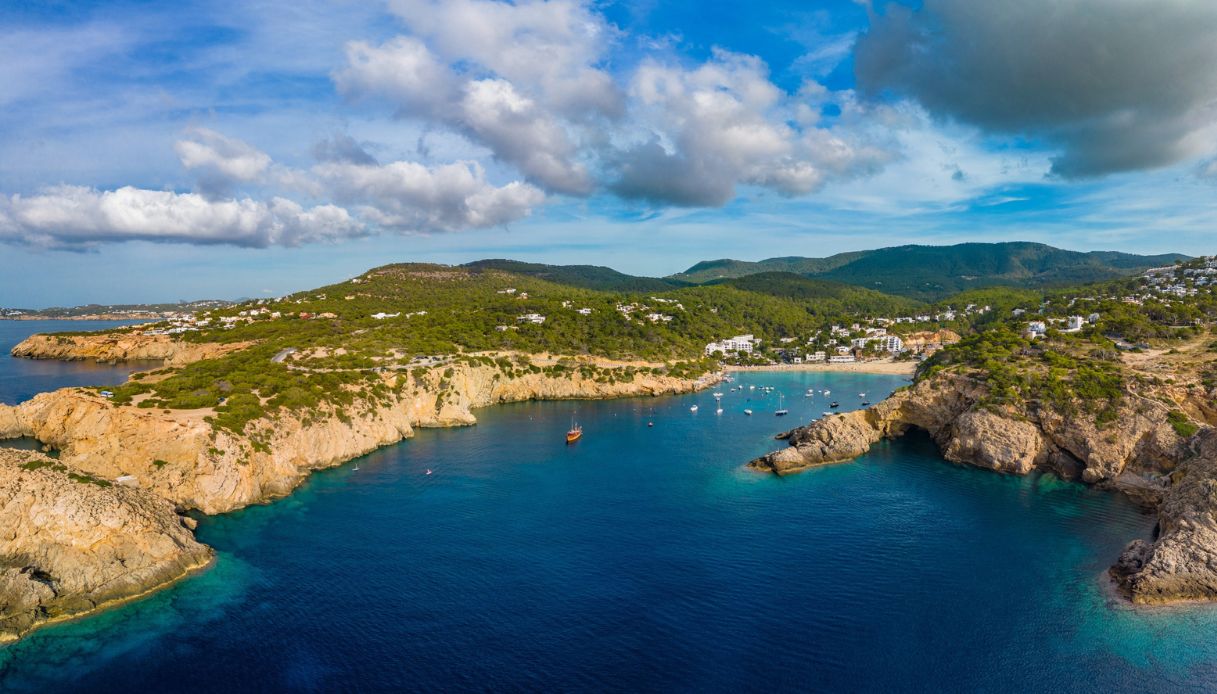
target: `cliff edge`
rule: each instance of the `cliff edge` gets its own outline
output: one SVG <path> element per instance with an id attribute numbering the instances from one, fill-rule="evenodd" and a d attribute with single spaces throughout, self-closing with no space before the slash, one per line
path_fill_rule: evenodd
<path id="1" fill-rule="evenodd" d="M 40 624 L 78 616 L 166 585 L 211 561 L 212 551 L 195 540 L 185 520 L 176 513 L 172 504 L 151 493 L 91 477 L 37 452 L 0 449 L 0 642 L 13 640 Z"/>
<path id="2" fill-rule="evenodd" d="M 1192 436 L 1181 436 L 1168 419 L 1172 408 L 1151 393 L 1124 392 L 1114 423 L 1100 427 L 1088 416 L 1068 416 L 1035 402 L 995 407 L 986 400 L 987 390 L 983 382 L 962 374 L 942 373 L 923 380 L 868 409 L 826 417 L 778 436 L 789 445 L 748 463 L 749 468 L 781 475 L 855 459 L 882 438 L 896 438 L 915 428 L 929 433 L 947 460 L 1020 476 L 1038 469 L 1051 471 L 1059 476 L 1123 492 L 1142 505 L 1158 512 L 1159 524 L 1155 541 L 1133 540 L 1111 570 L 1112 577 L 1133 603 L 1148 604 L 1217 599 L 1217 430 L 1205 426 Z"/>

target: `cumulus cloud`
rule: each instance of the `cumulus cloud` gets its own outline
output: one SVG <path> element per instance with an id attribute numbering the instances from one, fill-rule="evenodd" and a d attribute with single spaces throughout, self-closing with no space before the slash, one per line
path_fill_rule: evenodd
<path id="1" fill-rule="evenodd" d="M 306 209 L 293 201 L 276 197 L 267 202 L 244 199 L 214 201 L 198 194 L 148 190 L 128 186 L 109 192 L 81 186 L 58 186 L 30 196 L 0 196 L 0 239 L 47 248 L 88 248 L 100 242 L 133 240 L 168 241 L 260 247 L 275 245 L 293 246 L 308 242 L 339 239 L 364 234 L 366 228 L 343 208 L 327 204 Z"/>
<path id="2" fill-rule="evenodd" d="M 723 205 L 734 196 L 737 184 L 759 185 L 785 195 L 801 195 L 820 189 L 828 180 L 846 178 L 875 170 L 891 157 L 885 150 L 826 128 L 816 127 L 818 112 L 808 101 L 825 97 L 823 88 L 812 84 L 797 97 L 781 90 L 769 80 L 767 68 L 759 58 L 717 50 L 711 60 L 693 69 L 648 62 L 636 72 L 629 92 L 637 104 L 637 117 L 649 135 L 643 142 L 622 148 L 613 155 L 613 165 L 618 177 L 612 188 L 621 196 L 682 205 Z"/>
<path id="3" fill-rule="evenodd" d="M 333 162 L 314 167 L 313 172 L 341 200 L 360 205 L 360 213 L 380 226 L 403 231 L 450 231 L 498 226 L 529 216 L 533 207 L 543 203 L 544 195 L 538 188 L 516 181 L 497 188 L 487 182 L 482 167 L 474 162 L 462 162 L 431 168 L 412 162 L 401 161 L 380 166 Z"/>
<path id="4" fill-rule="evenodd" d="M 612 116 L 620 115 L 624 109 L 623 95 L 611 78 L 599 65 L 617 32 L 601 15 L 591 10 L 586 3 L 569 0 L 528 0 L 512 3 L 485 0 L 391 0 L 390 7 L 415 33 L 429 41 L 438 53 L 450 62 L 472 62 L 492 71 L 532 95 L 546 106 L 566 115 L 597 114 Z"/>
<path id="5" fill-rule="evenodd" d="M 499 159 L 515 166 L 527 177 L 552 191 L 583 196 L 592 190 L 591 180 L 585 167 L 575 159 L 577 149 L 561 120 L 542 104 L 518 90 L 512 82 L 501 78 L 473 79 L 451 70 L 419 40 L 409 37 L 398 37 L 378 47 L 356 42 L 348 47 L 348 65 L 333 76 L 339 91 L 350 98 L 385 98 L 396 107 L 398 116 L 415 117 L 449 127 L 490 149 Z"/>
<path id="6" fill-rule="evenodd" d="M 914 97 L 933 113 L 972 124 L 993 132 L 1023 134 L 1042 139 L 1061 150 L 1052 170 L 1063 177 L 1083 177 L 1162 166 L 1213 152 L 1217 133 L 1217 4 L 1206 0 L 1165 0 L 1153 3 L 1130 0 L 926 0 L 916 9 L 888 2 L 882 12 L 870 9 L 870 30 L 858 40 L 855 63 L 860 87 L 870 94 L 889 92 Z"/>
<path id="7" fill-rule="evenodd" d="M 206 128 L 196 127 L 186 131 L 185 137 L 175 143 L 175 150 L 183 166 L 200 174 L 200 185 L 206 192 L 218 194 L 225 192 L 235 183 L 253 181 L 263 176 L 272 163 L 270 156 L 245 142 Z"/>
<path id="8" fill-rule="evenodd" d="M 529 181 L 551 192 L 582 196 L 607 188 L 624 197 L 686 206 L 723 205 L 733 197 L 739 184 L 759 186 L 787 196 L 816 192 L 829 181 L 846 179 L 878 169 L 892 155 L 858 133 L 819 123 L 823 102 L 850 96 L 829 93 L 813 81 L 796 95 L 780 89 L 770 80 L 766 64 L 758 58 L 716 49 L 706 63 L 691 66 L 649 58 L 615 78 L 604 67 L 621 34 L 585 0 L 523 0 L 513 3 L 491 0 L 391 0 L 390 6 L 411 32 L 375 46 L 360 42 L 349 44 L 347 65 L 333 75 L 338 90 L 352 100 L 378 99 L 394 105 L 397 115 L 445 128 L 489 149 L 499 161 L 512 165 Z M 836 36 L 827 53 L 840 53 L 842 40 Z"/>

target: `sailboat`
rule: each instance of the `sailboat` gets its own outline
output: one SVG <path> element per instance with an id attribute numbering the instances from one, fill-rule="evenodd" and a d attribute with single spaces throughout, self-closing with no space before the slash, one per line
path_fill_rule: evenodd
<path id="1" fill-rule="evenodd" d="M 788 410 L 783 406 L 784 396 L 779 392 L 779 408 L 775 412 L 775 416 L 784 416 L 788 414 Z"/>
<path id="2" fill-rule="evenodd" d="M 692 412 L 697 412 L 699 408 L 698 405 L 694 405 L 689 408 L 691 413 Z"/>
<path id="3" fill-rule="evenodd" d="M 571 427 L 566 434 L 566 444 L 572 444 L 581 438 L 582 434 L 582 425 L 576 424 L 572 416 L 572 422 Z"/>

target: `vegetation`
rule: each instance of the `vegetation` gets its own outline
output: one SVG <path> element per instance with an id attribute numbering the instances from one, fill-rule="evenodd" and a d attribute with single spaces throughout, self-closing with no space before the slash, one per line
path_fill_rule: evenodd
<path id="1" fill-rule="evenodd" d="M 1012 243 L 971 243 L 952 246 L 904 246 L 837 255 L 826 258 L 776 258 L 753 263 L 725 260 L 702 262 L 672 278 L 702 282 L 774 271 L 795 273 L 815 278 L 831 280 L 924 301 L 934 301 L 964 291 L 991 286 L 1042 287 L 1082 284 L 1132 275 L 1146 268 L 1165 265 L 1187 257 L 1176 254 L 1146 256 L 1109 252 L 1078 253 L 1035 243 L 1016 242 Z"/>

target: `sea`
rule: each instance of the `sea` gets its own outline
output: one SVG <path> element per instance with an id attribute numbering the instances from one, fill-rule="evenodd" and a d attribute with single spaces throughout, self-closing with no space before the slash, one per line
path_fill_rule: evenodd
<path id="1" fill-rule="evenodd" d="M 1014 477 L 947 463 L 924 435 L 879 444 L 859 460 L 782 478 L 745 470 L 747 460 L 783 445 L 773 435 L 822 415 L 835 399 L 845 411 L 884 397 L 907 381 L 891 375 L 784 372 L 739 374 L 735 384 L 724 384 L 720 415 L 711 392 L 660 398 L 522 403 L 478 410 L 476 427 L 417 431 L 416 437 L 313 476 L 288 498 L 199 521 L 198 536 L 219 553 L 214 566 L 159 593 L 90 617 L 46 627 L 0 650 L 0 690 L 49 692 L 492 691 L 726 692 L 755 691 L 1092 692 L 1211 691 L 1217 688 L 1217 607 L 1132 609 L 1110 595 L 1103 574 L 1129 540 L 1150 537 L 1155 520 L 1122 497 L 1044 475 Z M 9 347 L 30 332 L 100 327 L 78 323 L 0 322 L 0 400 L 11 403 L 63 385 L 120 383 L 130 367 L 26 361 L 7 357 Z M 572 419 L 584 426 L 583 440 L 568 446 L 563 439 Z M 775 417 L 779 392 L 791 414 Z"/>

